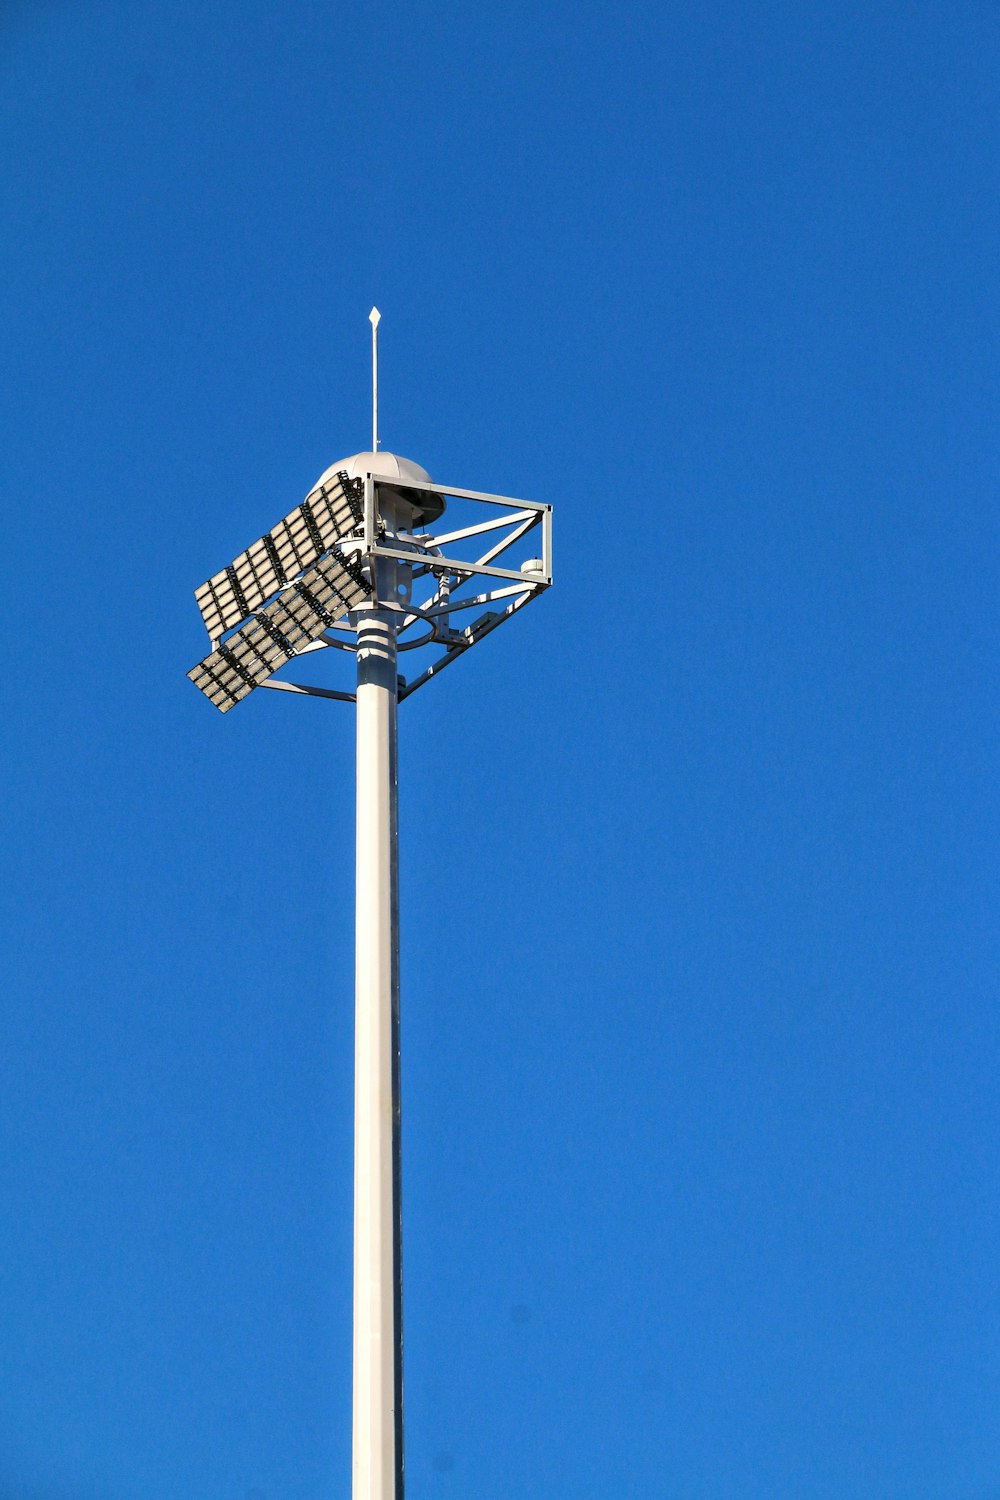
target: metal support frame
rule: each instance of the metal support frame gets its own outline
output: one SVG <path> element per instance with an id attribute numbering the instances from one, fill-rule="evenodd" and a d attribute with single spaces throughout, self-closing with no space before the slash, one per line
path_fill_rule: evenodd
<path id="1" fill-rule="evenodd" d="M 373 606 L 394 615 L 399 652 L 426 646 L 439 648 L 439 657 L 411 678 L 399 677 L 398 701 L 404 700 L 552 584 L 552 507 L 548 504 L 406 478 L 405 489 L 471 501 L 504 510 L 507 514 L 486 513 L 481 521 L 441 533 L 425 532 L 403 538 L 404 545 L 393 545 L 394 537 L 388 537 L 379 502 L 379 491 L 384 487 L 399 488 L 399 481 L 369 472 L 364 478 L 363 522 L 344 549 L 360 553 L 366 559 L 373 584 Z M 415 579 L 432 579 L 438 583 L 437 593 L 420 603 L 404 605 L 380 596 L 379 577 L 385 566 L 406 565 Z M 497 563 L 514 545 L 540 530 L 541 570 L 529 573 Z M 355 652 L 354 626 L 337 625 L 304 648 L 300 656 L 329 648 Z M 356 701 L 353 693 L 271 679 L 264 686 L 310 696 Z M 490 546 L 477 558 L 447 556 L 441 548 L 490 534 Z M 452 628 L 451 617 L 474 606 L 484 606 L 487 612 L 467 628 Z M 458 591 L 475 578 L 484 578 L 499 585 L 470 596 Z M 493 541 L 495 532 L 505 533 Z M 413 636 L 424 626 L 425 633 Z"/>

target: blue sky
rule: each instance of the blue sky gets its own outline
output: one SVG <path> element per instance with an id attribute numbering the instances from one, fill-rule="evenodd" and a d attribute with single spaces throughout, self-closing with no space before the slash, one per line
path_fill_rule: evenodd
<path id="1" fill-rule="evenodd" d="M 0 1498 L 7 1500 L 317 1500 L 349 1489 L 353 730 L 349 708 L 261 693 L 223 719 L 184 680 L 205 646 L 192 588 L 299 501 L 329 463 L 368 444 L 368 308 L 382 308 L 382 438 L 443 481 L 553 502 L 557 586 L 401 710 L 407 1483 L 410 1499 L 995 1500 L 1000 1494 L 1000 1333 L 993 697 L 996 639 L 998 6 L 991 0 L 537 6 L 7 3 L 0 20 L 2 477 L 8 576 L 0 1069 Z"/>

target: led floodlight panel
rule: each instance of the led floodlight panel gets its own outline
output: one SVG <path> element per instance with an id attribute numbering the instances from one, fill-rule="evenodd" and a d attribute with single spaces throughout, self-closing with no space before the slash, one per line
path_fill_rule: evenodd
<path id="1" fill-rule="evenodd" d="M 350 479 L 345 471 L 339 471 L 333 478 L 317 486 L 302 503 L 271 530 L 238 556 L 230 566 L 220 571 L 195 590 L 196 599 L 211 640 L 216 641 L 229 629 L 247 618 L 276 591 L 319 558 L 363 522 L 363 481 Z"/>
<path id="2" fill-rule="evenodd" d="M 356 560 L 329 553 L 197 665 L 187 675 L 220 711 L 225 713 L 329 627 L 371 596 L 371 588 Z"/>

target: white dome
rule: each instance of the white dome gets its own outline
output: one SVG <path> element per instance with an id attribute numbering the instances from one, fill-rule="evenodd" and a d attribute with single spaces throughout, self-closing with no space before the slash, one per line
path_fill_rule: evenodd
<path id="1" fill-rule="evenodd" d="M 361 477 L 368 473 L 403 481 L 398 488 L 394 485 L 389 492 L 391 496 L 409 506 L 412 513 L 411 527 L 438 519 L 445 509 L 444 496 L 433 492 L 406 489 L 404 482 L 408 479 L 431 483 L 430 476 L 424 468 L 412 460 L 384 451 L 358 453 L 332 464 L 316 483 L 321 484 L 339 471 L 346 471 L 350 478 Z"/>

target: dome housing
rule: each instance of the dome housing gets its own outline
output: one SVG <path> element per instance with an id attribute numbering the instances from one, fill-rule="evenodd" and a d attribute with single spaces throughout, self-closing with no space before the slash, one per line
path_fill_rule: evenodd
<path id="1" fill-rule="evenodd" d="M 412 530 L 438 519 L 446 508 L 444 496 L 432 491 L 407 489 L 406 479 L 429 483 L 431 478 L 424 468 L 412 460 L 385 451 L 369 452 L 358 453 L 332 464 L 316 483 L 321 484 L 335 475 L 339 471 L 345 471 L 351 479 L 361 477 L 368 473 L 398 481 L 390 486 L 380 486 L 383 501 L 387 499 L 397 508 L 396 524 L 405 529 Z"/>

